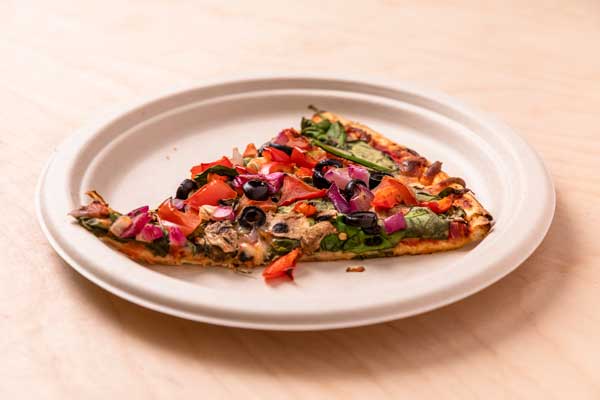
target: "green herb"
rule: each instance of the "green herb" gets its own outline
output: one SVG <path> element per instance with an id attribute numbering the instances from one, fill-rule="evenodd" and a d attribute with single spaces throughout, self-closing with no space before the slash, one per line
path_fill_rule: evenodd
<path id="1" fill-rule="evenodd" d="M 194 179 L 201 187 L 207 183 L 208 175 L 209 173 L 213 173 L 218 175 L 231 177 L 232 178 L 238 175 L 238 173 L 235 169 L 220 165 L 217 165 L 210 167 L 201 173 L 196 175 Z"/>
<path id="2" fill-rule="evenodd" d="M 167 231 L 163 229 L 163 237 L 154 241 L 150 243 L 145 243 L 145 245 L 153 254 L 157 256 L 164 257 L 169 254 L 170 246 L 169 244 L 168 233 Z"/>
<path id="3" fill-rule="evenodd" d="M 300 247 L 300 241 L 295 239 L 281 238 L 277 238 L 272 241 L 271 248 L 277 255 L 287 254 L 295 248 Z"/>
<path id="4" fill-rule="evenodd" d="M 88 218 L 80 218 L 79 221 L 82 226 L 97 236 L 103 235 L 107 233 L 110 227 L 112 222 L 110 219 Z"/>
<path id="5" fill-rule="evenodd" d="M 461 195 L 469 191 L 469 189 L 457 189 L 451 186 L 449 186 L 444 189 L 438 193 L 437 197 L 442 198 L 446 197 L 452 194 L 459 195 Z"/>
<path id="6" fill-rule="evenodd" d="M 373 162 L 359 157 L 354 154 L 350 151 L 340 149 L 326 144 L 318 140 L 314 140 L 311 142 L 315 145 L 320 147 L 324 150 L 339 157 L 344 158 L 372 169 L 382 172 L 393 173 L 394 169 L 386 166 L 378 164 Z M 392 160 L 391 164 L 395 167 Z M 358 143 L 364 143 L 363 141 Z M 366 147 L 368 145 L 365 143 Z M 376 151 L 378 150 L 372 149 Z"/>
<path id="7" fill-rule="evenodd" d="M 440 191 L 437 195 L 433 195 L 429 193 L 421 191 L 416 192 L 416 197 L 418 201 L 437 201 L 448 196 L 453 194 L 457 195 L 461 195 L 470 190 L 466 189 L 457 189 L 453 187 L 448 187 Z"/>
<path id="8" fill-rule="evenodd" d="M 116 221 L 122 214 L 118 212 L 114 211 L 109 214 L 109 217 L 111 221 L 112 222 Z"/>
<path id="9" fill-rule="evenodd" d="M 327 140 L 327 132 L 331 126 L 331 122 L 325 118 L 319 122 L 314 122 L 311 120 L 303 117 L 301 121 L 301 134 L 318 140 L 325 141 Z"/>

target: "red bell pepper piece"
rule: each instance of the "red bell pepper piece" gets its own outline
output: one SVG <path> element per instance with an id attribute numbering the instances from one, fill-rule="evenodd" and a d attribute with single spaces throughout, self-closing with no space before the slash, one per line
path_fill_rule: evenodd
<path id="1" fill-rule="evenodd" d="M 296 201 L 323 197 L 327 194 L 327 189 L 318 189 L 312 186 L 311 186 L 297 178 L 289 175 L 286 175 L 283 180 L 283 184 L 281 189 L 282 197 L 280 198 L 279 205 L 282 206 L 288 205 Z"/>
<path id="2" fill-rule="evenodd" d="M 159 207 L 157 212 L 160 219 L 175 224 L 186 237 L 193 232 L 201 222 L 201 218 L 197 213 L 190 211 L 186 212 L 179 210 L 172 205 L 171 199 L 166 199 Z"/>
<path id="3" fill-rule="evenodd" d="M 291 154 L 290 158 L 291 162 L 295 163 L 298 167 L 315 168 L 317 161 L 310 157 L 306 152 L 297 147 L 294 147 Z"/>
<path id="4" fill-rule="evenodd" d="M 260 174 L 267 175 L 273 172 L 284 172 L 288 173 L 292 172 L 293 166 L 289 163 L 284 163 L 278 162 L 272 161 L 274 162 L 269 162 L 263 165 L 260 170 Z"/>
<path id="5" fill-rule="evenodd" d="M 264 157 L 269 161 L 279 162 L 284 163 L 290 163 L 290 157 L 288 154 L 281 150 L 271 147 L 266 147 L 263 149 L 262 156 Z"/>
<path id="6" fill-rule="evenodd" d="M 190 196 L 184 203 L 190 206 L 197 209 L 203 205 L 217 205 L 220 199 L 229 199 L 236 198 L 237 194 L 226 182 L 219 180 L 213 180 L 202 187 Z"/>
<path id="7" fill-rule="evenodd" d="M 251 144 L 248 144 L 242 156 L 245 158 L 255 158 L 258 154 L 257 150 L 254 144 L 253 143 L 249 143 Z"/>
<path id="8" fill-rule="evenodd" d="M 192 179 L 197 175 L 202 173 L 203 172 L 207 169 L 213 166 L 219 165 L 231 168 L 233 168 L 233 165 L 229 159 L 225 156 L 222 157 L 222 158 L 216 161 L 208 163 L 202 163 L 198 165 L 192 167 L 190 171 L 191 173 Z"/>
<path id="9" fill-rule="evenodd" d="M 296 261 L 300 256 L 300 250 L 301 249 L 297 248 L 284 255 L 279 257 L 268 266 L 265 269 L 262 274 L 265 280 L 281 277 L 287 275 L 293 281 L 293 271 L 296 265 Z"/>
<path id="10" fill-rule="evenodd" d="M 373 190 L 374 198 L 372 202 L 373 207 L 389 209 L 400 203 L 410 206 L 417 204 L 416 197 L 409 188 L 399 181 L 389 176 L 385 176 L 379 185 Z"/>
<path id="11" fill-rule="evenodd" d="M 317 213 L 317 208 L 313 205 L 310 204 L 306 202 L 300 202 L 296 203 L 293 209 L 296 212 L 303 214 L 307 217 L 309 217 Z"/>
<path id="12" fill-rule="evenodd" d="M 313 173 L 313 170 L 309 168 L 303 167 L 299 168 L 294 172 L 294 175 L 302 179 L 303 178 L 305 178 L 312 177 Z"/>
<path id="13" fill-rule="evenodd" d="M 454 196 L 450 195 L 440 200 L 435 201 L 431 201 L 421 202 L 419 205 L 427 207 L 432 211 L 437 214 L 444 213 L 449 210 L 453 203 L 453 197 Z"/>

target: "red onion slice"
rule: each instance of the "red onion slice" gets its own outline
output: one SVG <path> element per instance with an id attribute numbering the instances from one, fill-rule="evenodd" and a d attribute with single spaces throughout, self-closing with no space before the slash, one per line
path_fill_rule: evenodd
<path id="1" fill-rule="evenodd" d="M 136 240 L 149 243 L 155 240 L 159 239 L 163 237 L 163 232 L 160 227 L 156 225 L 146 224 L 142 229 L 136 236 Z"/>
<path id="2" fill-rule="evenodd" d="M 370 209 L 372 200 L 374 199 L 374 194 L 366 187 L 362 185 L 356 185 L 355 193 L 351 198 L 349 202 L 350 210 L 351 212 L 362 211 L 366 211 Z"/>
<path id="3" fill-rule="evenodd" d="M 213 212 L 211 218 L 212 219 L 217 221 L 228 220 L 233 221 L 235 218 L 235 213 L 234 215 L 233 207 L 229 206 L 217 206 Z"/>
<path id="4" fill-rule="evenodd" d="M 152 218 L 148 212 L 143 212 L 145 213 L 139 214 L 132 218 L 132 222 L 130 226 L 125 230 L 122 233 L 119 237 L 124 238 L 131 238 L 136 236 Z"/>
<path id="5" fill-rule="evenodd" d="M 167 229 L 169 233 L 169 241 L 171 246 L 174 247 L 182 247 L 186 245 L 187 240 L 185 236 L 178 227 L 174 226 L 168 226 Z"/>
<path id="6" fill-rule="evenodd" d="M 351 179 L 355 179 L 363 181 L 368 187 L 369 184 L 369 179 L 370 175 L 367 169 L 366 169 L 362 167 L 351 164 L 348 167 L 348 173 Z"/>
<path id="7" fill-rule="evenodd" d="M 135 209 L 126 214 L 128 215 L 126 216 L 133 217 L 134 217 L 142 213 L 147 213 L 149 210 L 149 206 L 146 205 Z"/>
<path id="8" fill-rule="evenodd" d="M 335 183 L 332 183 L 330 187 L 327 192 L 328 197 L 332 202 L 334 206 L 339 212 L 344 213 L 349 213 L 351 210 L 350 204 L 348 202 L 343 196 L 340 191 L 338 187 Z"/>
<path id="9" fill-rule="evenodd" d="M 384 219 L 383 224 L 384 222 L 384 228 L 387 234 L 390 234 L 400 230 L 406 229 L 406 222 L 403 212 L 398 213 L 393 215 L 389 217 Z"/>

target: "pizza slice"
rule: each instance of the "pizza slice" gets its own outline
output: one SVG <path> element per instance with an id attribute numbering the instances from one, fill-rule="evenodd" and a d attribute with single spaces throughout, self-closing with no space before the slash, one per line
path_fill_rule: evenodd
<path id="1" fill-rule="evenodd" d="M 315 108 L 311 119 L 302 118 L 300 130 L 285 129 L 258 149 L 250 143 L 242 154 L 235 148 L 232 156 L 192 167 L 190 177 L 181 183 L 174 197 L 167 199 L 155 209 L 144 206 L 125 214 L 116 211 L 95 191 L 89 192 L 92 202 L 71 212 L 80 224 L 103 241 L 136 261 L 154 264 L 195 264 L 205 266 L 223 266 L 242 271 L 266 265 L 263 275 L 268 279 L 284 276 L 291 276 L 297 260 L 342 260 L 430 253 L 454 249 L 482 239 L 490 231 L 492 217 L 479 203 L 460 177 L 451 177 L 441 170 L 441 161 L 430 162 L 413 150 L 395 143 L 366 126 Z"/>

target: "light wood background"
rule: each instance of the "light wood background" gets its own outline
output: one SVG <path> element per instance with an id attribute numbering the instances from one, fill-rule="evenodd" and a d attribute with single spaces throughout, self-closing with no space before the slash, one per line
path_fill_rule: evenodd
<path id="1" fill-rule="evenodd" d="M 600 4 L 599 0 L 397 1 L 350 2 L 344 1 L 201 2 L 189 1 L 5 1 L 0 2 L 0 206 L 3 212 L 0 233 L 0 399 L 9 399 L 312 398 L 551 399 L 600 399 L 600 213 Z M 555 220 L 544 243 L 522 267 L 493 286 L 459 303 L 413 318 L 363 328 L 309 333 L 278 333 L 224 328 L 186 321 L 143 309 L 105 292 L 78 275 L 53 252 L 37 225 L 33 204 L 34 188 L 42 167 L 55 146 L 89 118 L 117 103 L 207 78 L 227 78 L 231 73 L 302 72 L 355 73 L 416 82 L 440 89 L 503 119 L 529 140 L 545 160 L 556 185 L 558 201 Z"/>

